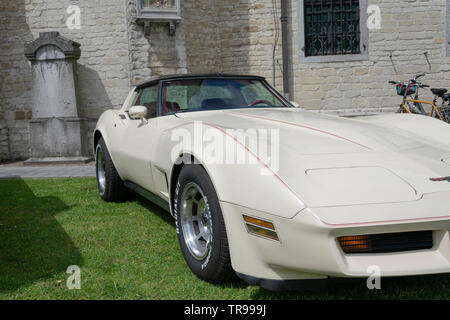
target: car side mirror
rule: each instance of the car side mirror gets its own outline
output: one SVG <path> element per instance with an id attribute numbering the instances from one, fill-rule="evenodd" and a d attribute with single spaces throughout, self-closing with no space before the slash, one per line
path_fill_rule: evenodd
<path id="1" fill-rule="evenodd" d="M 132 119 L 136 120 L 140 119 L 144 122 L 147 123 L 147 121 L 145 118 L 147 114 L 147 109 L 145 106 L 141 106 L 137 105 L 138 106 L 134 106 L 129 109 L 129 115 Z"/>

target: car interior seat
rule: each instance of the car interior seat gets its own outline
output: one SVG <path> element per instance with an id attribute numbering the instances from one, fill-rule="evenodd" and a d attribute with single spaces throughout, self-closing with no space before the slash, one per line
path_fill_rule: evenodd
<path id="1" fill-rule="evenodd" d="M 180 111 L 180 107 L 178 103 L 174 102 L 172 102 L 166 101 L 165 104 L 164 108 L 164 112 L 165 114 L 172 113 L 179 111 Z"/>

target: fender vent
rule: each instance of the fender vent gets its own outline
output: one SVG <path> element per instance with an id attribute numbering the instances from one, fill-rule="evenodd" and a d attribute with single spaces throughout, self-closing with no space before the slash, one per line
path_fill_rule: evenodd
<path id="1" fill-rule="evenodd" d="M 419 231 L 415 232 L 391 233 L 351 236 L 347 236 L 336 238 L 340 244 L 343 251 L 348 254 L 365 253 L 385 253 L 406 251 L 430 249 L 433 247 L 433 240 L 432 231 Z"/>

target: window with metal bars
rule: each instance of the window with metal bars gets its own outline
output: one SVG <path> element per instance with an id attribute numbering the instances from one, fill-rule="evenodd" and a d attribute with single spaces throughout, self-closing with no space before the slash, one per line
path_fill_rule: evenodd
<path id="1" fill-rule="evenodd" d="M 301 59 L 306 62 L 310 61 L 315 62 L 363 60 L 368 58 L 367 51 L 367 17 L 366 13 L 367 7 L 367 0 L 299 0 L 299 7 L 300 12 L 299 17 L 301 55 Z"/>
<path id="2" fill-rule="evenodd" d="M 305 20 L 304 18 L 305 32 L 305 56 L 329 55 L 344 54 L 360 54 L 360 28 L 359 30 L 360 15 L 359 0 L 305 0 L 304 4 Z"/>
<path id="3" fill-rule="evenodd" d="M 175 0 L 141 0 L 143 9 L 144 8 L 163 9 L 174 9 L 176 8 L 176 4 Z"/>

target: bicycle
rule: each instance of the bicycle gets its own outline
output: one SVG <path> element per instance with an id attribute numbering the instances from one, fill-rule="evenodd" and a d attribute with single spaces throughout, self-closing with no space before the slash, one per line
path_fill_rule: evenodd
<path id="1" fill-rule="evenodd" d="M 426 74 L 423 73 L 415 75 L 413 79 L 407 82 L 395 81 L 389 81 L 390 84 L 396 85 L 397 94 L 403 97 L 403 99 L 399 109 L 398 109 L 397 113 L 403 113 L 427 115 L 428 114 L 423 107 L 423 104 L 430 105 L 431 107 L 430 117 L 434 117 L 447 122 L 450 120 L 450 115 L 448 112 L 450 108 L 450 94 L 446 94 L 448 90 L 437 88 L 431 88 L 431 92 L 435 95 L 433 101 L 419 100 L 419 88 L 429 88 L 431 87 L 418 81 L 419 78 L 424 76 Z M 442 98 L 442 103 L 441 107 L 436 106 L 438 98 Z M 446 108 L 444 105 L 447 100 L 449 104 Z M 445 116 L 442 115 L 440 109 L 445 112 Z"/>

